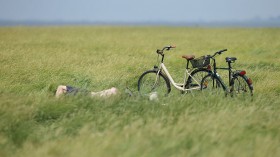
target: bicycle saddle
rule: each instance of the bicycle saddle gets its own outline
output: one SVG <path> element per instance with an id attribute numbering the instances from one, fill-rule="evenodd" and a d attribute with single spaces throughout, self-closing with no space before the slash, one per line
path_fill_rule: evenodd
<path id="1" fill-rule="evenodd" d="M 226 62 L 233 62 L 238 59 L 235 57 L 227 57 L 225 58 Z"/>
<path id="2" fill-rule="evenodd" d="M 195 56 L 193 55 L 183 55 L 182 58 L 185 58 L 187 60 L 191 60 L 195 58 Z"/>

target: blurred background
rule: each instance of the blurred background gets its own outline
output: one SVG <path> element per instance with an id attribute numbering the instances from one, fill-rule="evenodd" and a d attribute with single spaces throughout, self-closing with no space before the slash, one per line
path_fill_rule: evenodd
<path id="1" fill-rule="evenodd" d="M 280 27 L 280 0 L 213 0 L 209 1 L 201 0 L 140 0 L 78 0 L 0 0 L 0 25 L 4 26 L 15 25 L 100 25 L 159 25 L 192 26 L 243 26 Z"/>

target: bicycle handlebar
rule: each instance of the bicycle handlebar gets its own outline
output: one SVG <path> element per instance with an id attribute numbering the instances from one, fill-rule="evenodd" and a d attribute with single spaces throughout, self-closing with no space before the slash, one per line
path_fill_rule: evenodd
<path id="1" fill-rule="evenodd" d="M 176 48 L 176 46 L 170 45 L 165 47 L 161 50 L 164 51 L 166 48 L 167 51 L 171 49 L 172 48 Z"/>
<path id="2" fill-rule="evenodd" d="M 164 49 L 160 50 L 158 48 L 156 52 L 159 54 L 163 55 L 164 50 L 167 50 L 168 51 L 172 48 L 176 48 L 176 46 L 174 45 L 168 45 L 170 46 L 166 46 L 162 48 Z"/>
<path id="3" fill-rule="evenodd" d="M 176 46 L 174 45 L 171 45 L 163 47 L 163 49 L 162 50 L 158 49 L 157 50 L 156 52 L 159 54 L 163 55 L 164 50 L 167 50 L 168 51 L 172 48 L 176 48 Z M 212 55 L 209 55 L 206 57 L 213 58 L 218 54 L 220 55 L 224 52 L 228 50 L 226 49 L 222 49 L 222 50 L 215 52 L 214 55 L 210 56 Z"/>
<path id="4" fill-rule="evenodd" d="M 224 52 L 228 50 L 226 49 L 222 49 L 224 50 L 221 50 L 215 53 L 218 53 L 219 55 Z"/>
<path id="5" fill-rule="evenodd" d="M 213 58 L 218 54 L 219 55 L 220 55 L 224 52 L 228 50 L 227 49 L 223 49 L 223 50 L 218 51 L 213 54 L 215 55 L 209 55 L 206 57 Z"/>

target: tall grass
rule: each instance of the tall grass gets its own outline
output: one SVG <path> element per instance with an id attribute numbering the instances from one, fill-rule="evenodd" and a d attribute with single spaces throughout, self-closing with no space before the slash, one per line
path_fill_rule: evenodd
<path id="1" fill-rule="evenodd" d="M 276 28 L 210 28 L 152 27 L 116 27 L 101 26 L 93 27 L 0 27 L 0 156 L 139 156 L 211 156 L 215 157 L 232 156 L 280 156 L 280 127 L 279 104 L 280 86 L 279 82 L 280 72 L 280 29 Z M 255 92 L 253 99 L 240 97 L 234 98 L 198 92 L 183 95 L 173 88 L 170 95 L 155 102 L 138 96 L 134 97 L 129 97 L 124 93 L 109 99 L 91 98 L 84 96 L 68 96 L 56 99 L 53 92 L 59 84 L 71 85 L 96 91 L 102 90 L 114 86 L 123 91 L 127 86 L 136 92 L 137 80 L 143 71 L 151 69 L 156 62 L 157 57 L 155 50 L 169 44 L 177 44 L 177 49 L 167 52 L 165 62 L 175 81 L 182 81 L 186 61 L 180 57 L 184 54 L 194 54 L 198 56 L 212 53 L 226 47 L 228 51 L 217 58 L 219 66 L 226 66 L 224 58 L 228 56 L 234 56 L 238 58 L 234 66 L 238 69 L 246 69 L 248 76 L 253 79 Z"/>

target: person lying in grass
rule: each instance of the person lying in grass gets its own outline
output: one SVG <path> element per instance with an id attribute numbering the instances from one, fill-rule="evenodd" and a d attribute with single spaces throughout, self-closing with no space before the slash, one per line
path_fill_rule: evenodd
<path id="1" fill-rule="evenodd" d="M 70 86 L 63 85 L 59 85 L 57 88 L 55 95 L 58 98 L 62 96 L 63 95 L 71 94 L 72 95 L 80 94 L 84 95 L 88 95 L 94 97 L 109 97 L 115 95 L 119 93 L 117 88 L 113 87 L 112 88 L 97 92 L 87 91 L 89 90 L 83 89 L 82 89 Z"/>

